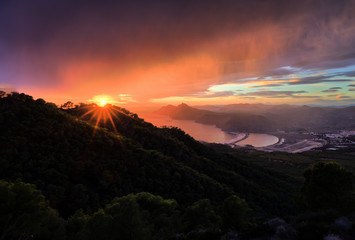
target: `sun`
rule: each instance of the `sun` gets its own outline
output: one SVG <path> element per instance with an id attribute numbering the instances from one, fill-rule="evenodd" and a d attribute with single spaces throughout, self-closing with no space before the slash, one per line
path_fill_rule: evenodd
<path id="1" fill-rule="evenodd" d="M 104 107 L 107 103 L 108 102 L 104 99 L 100 99 L 97 104 L 102 107 Z"/>
<path id="2" fill-rule="evenodd" d="M 136 118 L 130 113 L 123 109 L 113 104 L 118 102 L 109 95 L 96 95 L 89 101 L 93 104 L 82 105 L 84 106 L 80 107 L 83 111 L 83 114 L 78 118 L 87 120 L 90 122 L 94 123 L 95 127 L 93 134 L 94 135 L 98 127 L 101 127 L 111 126 L 114 132 L 118 134 L 118 130 L 116 127 L 116 123 L 121 121 L 120 118 L 124 115 L 132 119 L 132 120 L 141 122 L 141 120 Z"/>
<path id="3" fill-rule="evenodd" d="M 99 107 L 104 107 L 108 104 L 112 104 L 116 102 L 115 101 L 111 96 L 107 95 L 98 95 L 94 96 L 91 100 L 88 100 L 94 103 Z"/>

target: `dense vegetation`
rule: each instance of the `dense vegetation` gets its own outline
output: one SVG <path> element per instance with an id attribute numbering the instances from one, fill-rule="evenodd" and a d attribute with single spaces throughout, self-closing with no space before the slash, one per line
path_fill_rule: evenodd
<path id="1" fill-rule="evenodd" d="M 41 99 L 34 100 L 29 95 L 14 93 L 0 98 L 0 165 L 1 217 L 0 221 L 3 234 L 0 239 L 27 239 L 33 235 L 37 239 L 164 239 L 172 238 L 185 239 L 217 239 L 228 233 L 233 237 L 233 231 L 243 238 L 257 237 L 277 234 L 273 224 L 264 222 L 273 217 L 285 217 L 289 219 L 299 213 L 295 198 L 306 211 L 320 211 L 317 216 L 331 209 L 328 225 L 345 212 L 331 205 L 321 208 L 315 208 L 310 205 L 307 180 L 302 188 L 301 174 L 293 174 L 280 168 L 258 164 L 259 156 L 227 149 L 222 146 L 208 146 L 201 144 L 177 128 L 158 128 L 125 109 L 114 106 L 103 108 L 83 104 L 73 108 L 67 104 L 63 110 Z M 339 200 L 348 199 L 351 205 L 353 198 L 353 174 L 339 167 L 338 171 L 345 171 L 347 177 L 344 181 L 350 183 Z M 300 219 L 310 214 L 294 219 L 296 230 L 308 236 Z M 108 118 L 106 110 L 111 112 L 112 119 Z M 29 219 L 38 219 L 35 225 Z M 308 162 L 301 170 L 312 165 Z M 289 234 L 290 239 L 298 235 Z"/>

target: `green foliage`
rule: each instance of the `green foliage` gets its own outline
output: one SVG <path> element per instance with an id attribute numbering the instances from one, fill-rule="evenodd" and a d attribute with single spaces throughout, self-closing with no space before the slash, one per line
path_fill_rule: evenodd
<path id="1" fill-rule="evenodd" d="M 235 195 L 233 195 L 226 199 L 220 209 L 221 213 L 223 227 L 224 229 L 233 230 L 240 230 L 246 227 L 251 224 L 252 224 L 253 219 L 252 218 L 252 211 L 244 199 L 242 199 Z"/>
<path id="2" fill-rule="evenodd" d="M 111 203 L 106 205 L 104 209 L 100 209 L 92 215 L 86 215 L 81 211 L 77 212 L 74 216 L 70 218 L 68 226 L 69 232 L 76 233 L 71 235 L 70 239 L 165 239 L 172 236 L 178 231 L 177 227 L 182 224 L 179 221 L 180 217 L 180 213 L 177 209 L 178 206 L 175 200 L 163 199 L 162 197 L 153 195 L 149 193 L 144 192 L 136 194 L 130 194 L 126 196 L 114 199 Z"/>
<path id="3" fill-rule="evenodd" d="M 150 227 L 150 231 L 154 239 L 158 239 L 170 237 L 181 230 L 181 218 L 178 204 L 175 200 L 171 199 L 164 199 L 160 196 L 157 196 L 146 192 L 142 192 L 135 195 L 130 195 L 135 199 L 139 206 L 143 218 L 146 225 Z"/>
<path id="4" fill-rule="evenodd" d="M 0 180 L 0 239 L 6 240 L 7 239 L 26 239 L 30 238 L 37 239 L 64 239 L 65 236 L 64 225 L 63 221 L 57 217 L 55 211 L 50 208 L 41 192 L 35 189 L 33 185 L 24 183 L 18 180 L 14 183 L 10 183 L 6 181 Z"/>
<path id="5" fill-rule="evenodd" d="M 215 228 L 221 224 L 221 219 L 219 215 L 217 215 L 215 207 L 211 204 L 210 200 L 206 199 L 202 199 L 198 201 L 197 201 L 187 208 L 185 213 L 184 220 L 185 227 L 186 231 L 197 230 L 202 229 L 206 230 L 207 229 L 211 229 Z"/>
<path id="6" fill-rule="evenodd" d="M 293 224 L 298 232 L 299 239 L 306 240 L 322 240 L 324 236 L 331 232 L 333 223 L 336 219 L 340 217 L 339 213 L 333 210 L 321 210 L 323 211 L 314 212 L 310 213 L 302 214 L 296 217 Z"/>
<path id="7" fill-rule="evenodd" d="M 232 196 L 226 199 L 218 212 L 208 199 L 202 199 L 187 207 L 184 212 L 180 212 L 179 207 L 175 200 L 163 198 L 146 192 L 131 194 L 122 197 L 116 198 L 108 204 L 91 215 L 86 215 L 80 210 L 68 220 L 68 224 L 67 231 L 70 239 L 169 239 L 173 238 L 176 233 L 186 233 L 187 240 L 200 232 L 207 232 L 205 237 L 219 235 L 217 228 L 222 227 L 222 218 L 224 230 L 241 230 L 249 226 L 253 223 L 252 212 L 244 200 L 236 196 Z"/>
<path id="8" fill-rule="evenodd" d="M 340 164 L 333 162 L 319 162 L 312 166 L 312 168 L 308 169 L 304 173 L 305 181 L 301 191 L 302 193 L 300 201 L 305 209 L 314 211 L 328 209 L 334 209 L 346 213 L 351 212 L 355 210 L 354 179 L 354 174 L 351 172 L 342 168 Z"/>
<path id="9" fill-rule="evenodd" d="M 135 200 L 132 196 L 127 196 L 116 200 L 113 204 L 106 205 L 105 209 L 101 209 L 94 213 L 88 220 L 84 228 L 79 232 L 78 239 L 100 239 L 111 240 L 118 239 L 127 240 L 138 239 L 136 240 L 145 239 L 149 239 L 149 233 L 147 227 L 143 222 L 139 206 Z"/>

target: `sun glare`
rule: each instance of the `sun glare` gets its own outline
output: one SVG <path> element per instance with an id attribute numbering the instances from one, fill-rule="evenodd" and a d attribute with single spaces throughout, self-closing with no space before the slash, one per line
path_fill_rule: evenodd
<path id="1" fill-rule="evenodd" d="M 96 129 L 100 126 L 104 128 L 109 122 L 115 133 L 118 133 L 116 126 L 115 121 L 120 121 L 119 116 L 124 115 L 131 118 L 136 121 L 139 121 L 131 116 L 132 115 L 124 111 L 120 108 L 114 105 L 115 102 L 113 98 L 107 95 L 99 95 L 101 96 L 96 96 L 90 101 L 94 104 L 84 106 L 83 108 L 85 111 L 80 117 L 81 119 L 85 118 L 95 124 L 95 129 L 93 134 L 95 134 Z"/>
<path id="2" fill-rule="evenodd" d="M 90 101 L 94 103 L 98 106 L 100 107 L 104 107 L 108 104 L 114 104 L 115 102 L 115 101 L 111 96 L 107 95 L 97 95 L 93 97 Z"/>
<path id="3" fill-rule="evenodd" d="M 102 107 L 103 107 L 107 104 L 106 100 L 102 99 L 100 101 L 99 99 L 98 105 Z"/>

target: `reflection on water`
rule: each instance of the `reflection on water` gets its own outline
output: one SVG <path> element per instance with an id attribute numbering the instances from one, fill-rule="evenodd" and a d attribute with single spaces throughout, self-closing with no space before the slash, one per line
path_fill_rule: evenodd
<path id="1" fill-rule="evenodd" d="M 208 125 L 197 123 L 193 121 L 189 120 L 174 120 L 167 116 L 154 114 L 140 114 L 140 117 L 146 121 L 151 123 L 159 127 L 166 126 L 172 126 L 181 128 L 184 131 L 197 140 L 213 143 L 222 143 L 230 141 L 232 139 L 236 138 L 236 136 L 225 132 L 213 125 Z M 247 139 L 244 140 L 237 143 L 239 146 L 251 145 L 255 147 L 260 147 L 270 145 L 276 143 L 278 140 L 278 138 L 274 136 L 265 134 L 258 134 L 250 133 Z"/>
<path id="2" fill-rule="evenodd" d="M 239 142 L 236 144 L 242 146 L 251 145 L 255 147 L 263 147 L 268 146 L 274 144 L 278 142 L 278 138 L 274 136 L 266 134 L 263 134 L 251 133 L 246 139 Z"/>
<path id="3" fill-rule="evenodd" d="M 215 143 L 219 143 L 226 142 L 236 137 L 235 135 L 229 134 L 216 127 L 212 125 L 206 125 L 195 122 L 191 120 L 173 120 L 169 117 L 162 115 L 150 114 L 148 115 L 140 115 L 145 121 L 150 122 L 156 126 L 160 127 L 165 126 L 172 126 L 181 128 L 184 131 L 197 140 L 201 140 L 206 142 Z"/>

